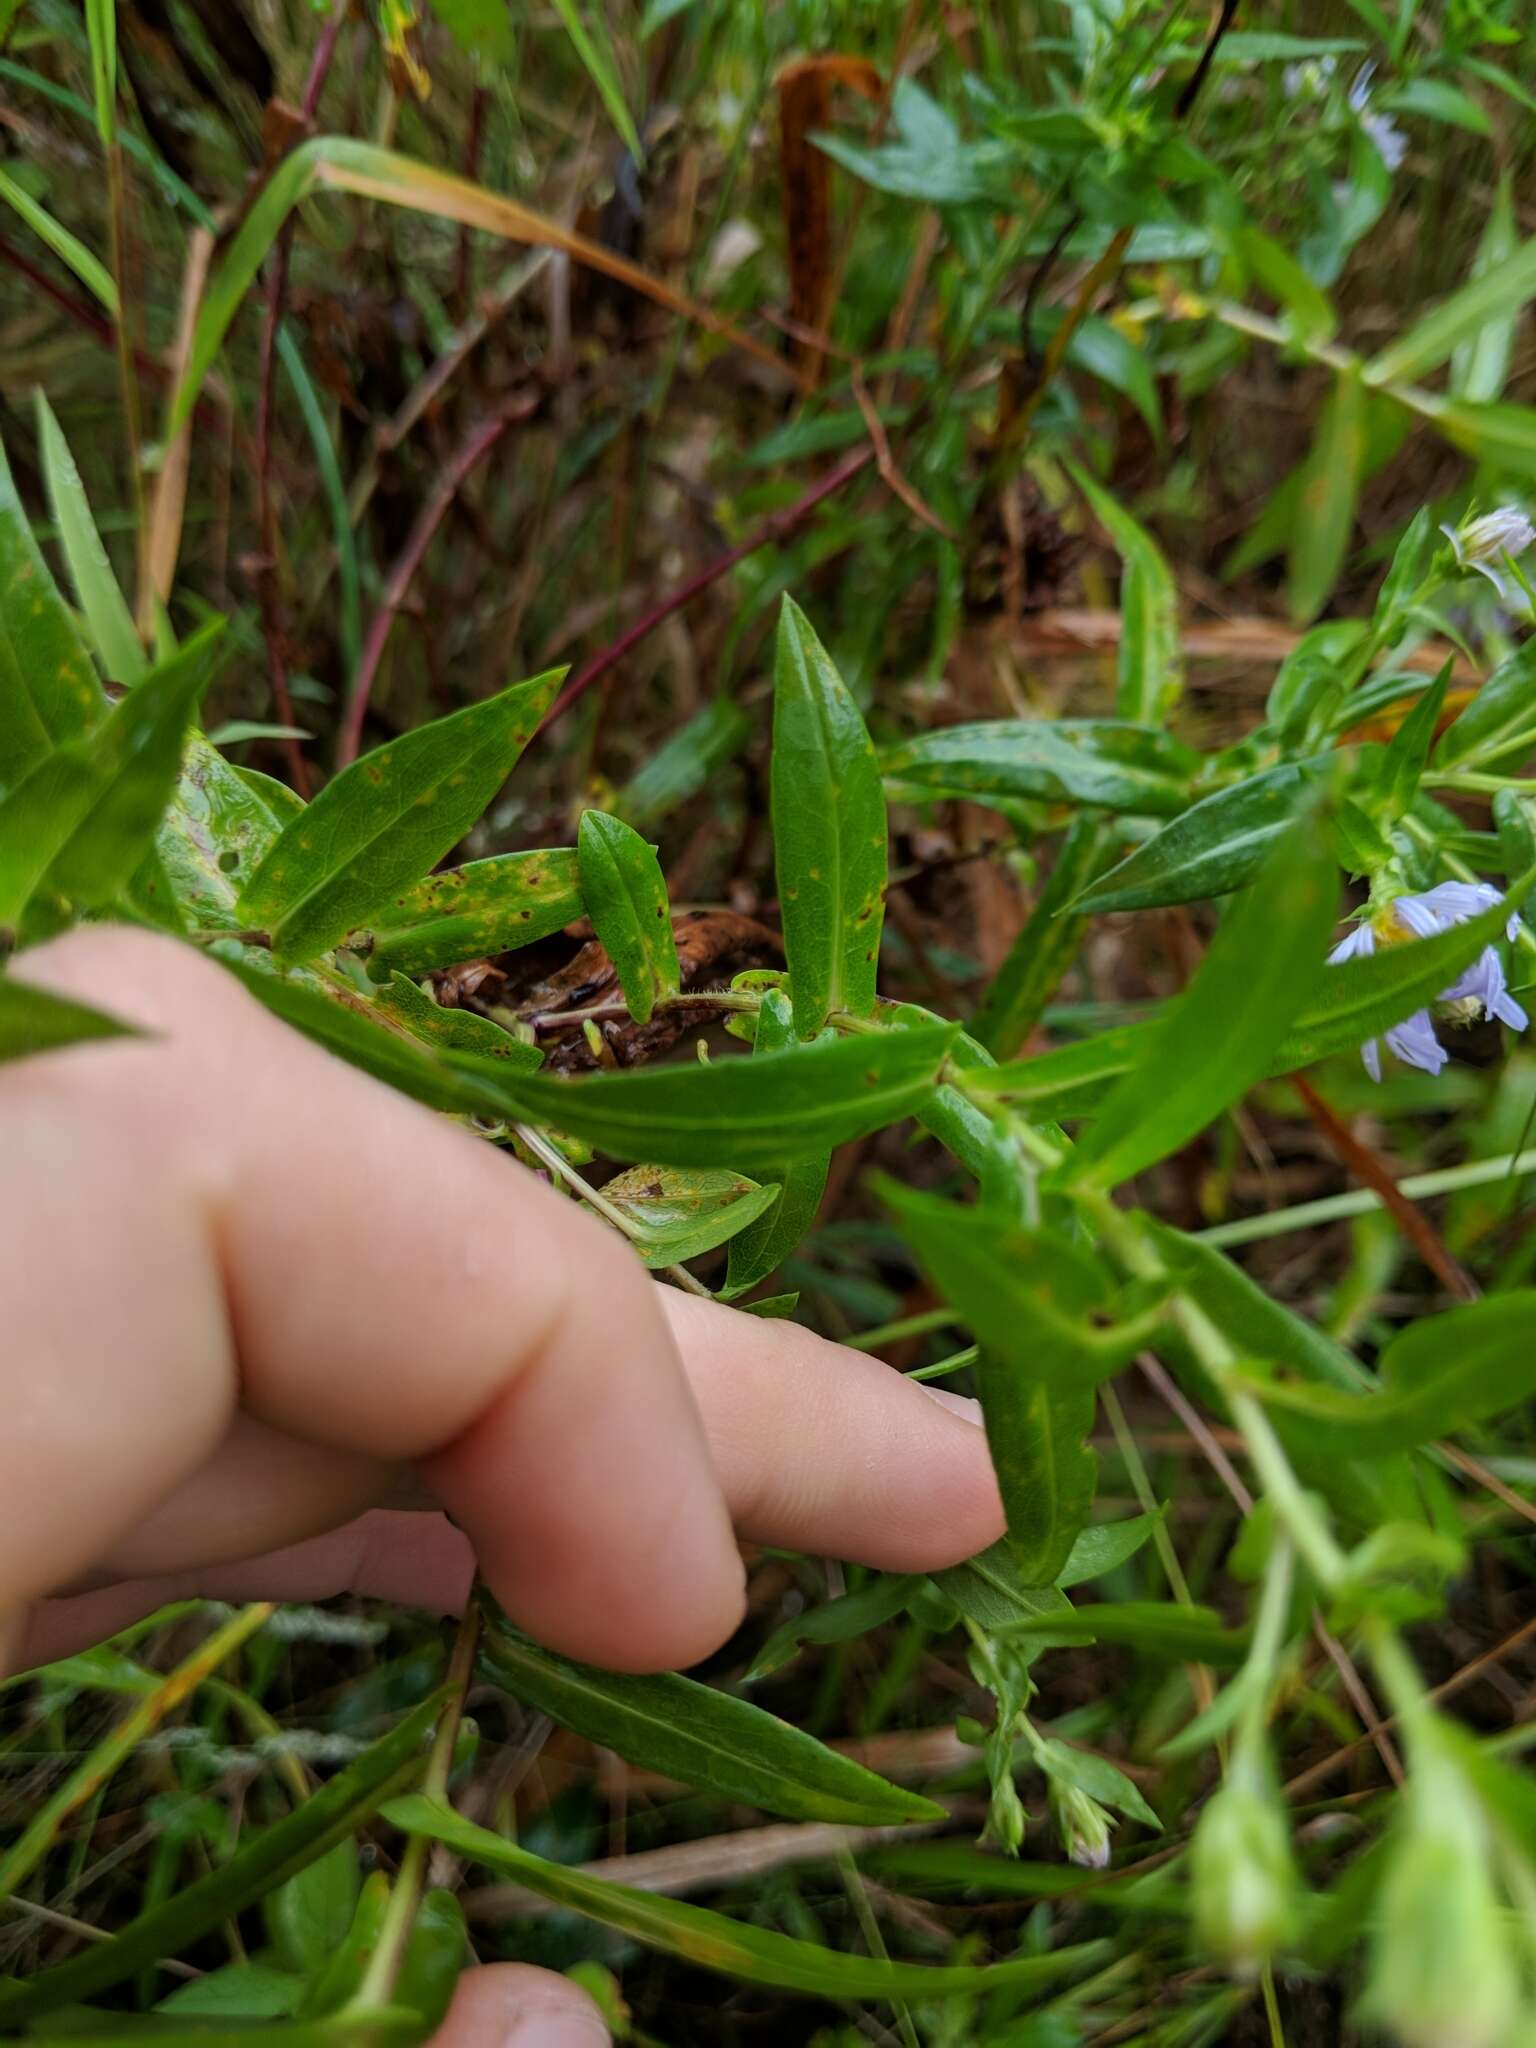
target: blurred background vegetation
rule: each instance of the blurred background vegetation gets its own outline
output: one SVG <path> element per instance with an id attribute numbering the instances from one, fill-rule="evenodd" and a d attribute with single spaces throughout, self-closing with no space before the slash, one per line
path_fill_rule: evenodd
<path id="1" fill-rule="evenodd" d="M 795 0 L 499 1 L 126 0 L 118 12 L 117 124 L 102 150 L 85 10 L 67 0 L 0 0 L 0 432 L 24 499 L 50 531 L 32 390 L 44 389 L 66 433 L 119 577 L 148 625 L 166 600 L 179 630 L 223 612 L 237 644 L 203 716 L 231 760 L 312 787 L 351 752 L 559 662 L 573 665 L 571 698 L 464 855 L 572 843 L 582 807 L 602 802 L 659 842 L 674 904 L 717 918 L 706 963 L 773 965 L 765 649 L 782 591 L 809 606 L 882 743 L 967 718 L 1103 714 L 1113 702 L 1128 512 L 1172 565 L 1188 679 L 1179 732 L 1206 747 L 1246 731 L 1301 627 L 1366 611 L 1407 520 L 1536 497 L 1536 265 L 1536 68 L 1521 0 L 1257 0 L 1218 12 L 1149 0 Z M 418 1620 L 314 1612 L 269 1628 L 75 1817 L 50 1882 L 0 1930 L 0 1970 L 21 1973 L 80 1939 L 57 1915 L 109 1926 L 225 1855 L 272 1768 L 301 1785 L 418 1695 L 442 1646 Z M 734 1834 L 730 1809 L 644 1780 L 485 1687 L 463 1778 L 472 1812 L 567 1860 L 656 1852 L 654 1881 L 802 1936 L 930 1958 L 1043 1941 L 1050 1877 L 1024 1864 L 1009 1896 L 957 1900 L 917 1863 L 859 1877 L 816 1844 Z M 1091 1990 L 1023 2019 L 1000 1996 L 891 2018 L 731 1988 L 554 1912 L 528 1919 L 490 1891 L 468 1901 L 478 1952 L 619 1969 L 638 2041 L 1058 2043 L 1273 2041 L 1276 2016 L 1193 1963 L 1163 1925 Z M 945 801 L 897 811 L 884 992 L 967 1017 L 1021 929 L 1052 840 L 1037 811 Z M 950 1730 L 978 1693 L 955 1647 L 910 1616 L 757 1687 L 762 1703 L 983 1814 L 985 1772 Z M 859 1191 L 864 1167 L 925 1161 L 892 1136 L 839 1156 L 817 1229 L 787 1271 L 804 1319 L 912 1369 L 950 1349 L 907 1255 Z M 1530 1715 L 1530 1432 L 1517 1416 L 1487 1449 L 1486 1562 L 1420 1651 L 1474 1724 L 1501 1728 Z M 1161 1213 L 1190 1228 L 1335 1193 L 1350 1177 L 1327 1127 L 1279 1083 L 1163 1172 Z M 162 426 L 198 299 L 295 149 L 328 135 L 380 144 L 412 160 L 388 203 L 314 182 L 279 229 L 199 400 L 184 472 Z M 1329 1100 L 1399 1171 L 1519 1147 L 1536 1097 L 1536 1060 L 1369 1083 L 1341 1064 Z M 80 1660 L 2 1698 L 0 1822 L 15 1824 L 183 1639 L 173 1616 L 131 1646 L 132 1663 Z M 1053 1657 L 1039 1707 L 1054 1731 L 1110 1749 L 1169 1814 L 1194 1793 L 1193 1767 L 1150 1761 L 1189 1706 L 1186 1676 L 1110 1650 Z M 1349 1341 L 1431 1299 L 1391 1227 L 1375 1214 L 1253 1244 L 1248 1265 L 1271 1291 Z M 1101 918 L 1048 1013 L 1059 1032 L 1132 1016 L 1188 974 L 1201 917 Z M 1132 1407 L 1136 1436 L 1196 1597 L 1214 1598 L 1236 1515 L 1200 1434 L 1149 1382 Z M 1385 1769 L 1346 1681 L 1322 1659 L 1276 1737 L 1314 1830 L 1347 1829 Z M 1528 1276 L 1536 1246 L 1517 1182 L 1436 1209 L 1449 1252 L 1490 1284 Z M 822 1589 L 804 1561 L 759 1559 L 750 1625 L 710 1675 L 737 1679 L 764 1632 Z M 573 927 L 497 965 L 517 1004 L 559 1001 L 587 931 Z M 1506 281 L 1448 357 L 1394 345 L 1475 276 Z M 1347 1984 L 1287 1982 L 1280 2039 L 1347 2040 Z M 268 1939 L 303 1950 L 351 1901 L 345 1878 L 292 1928 L 229 1928 L 206 1966 Z M 521 235 L 491 235 L 446 172 L 528 209 Z M 1105 1496 L 1130 1509 L 1146 1476 L 1105 1437 Z M 1146 1552 L 1115 1581 L 1122 1599 L 1156 1584 Z M 1086 1896 L 1070 1909 L 1088 1932 L 1122 1923 Z"/>

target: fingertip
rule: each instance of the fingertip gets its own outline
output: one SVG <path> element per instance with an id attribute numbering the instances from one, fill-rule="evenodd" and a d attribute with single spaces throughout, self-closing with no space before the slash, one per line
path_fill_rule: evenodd
<path id="1" fill-rule="evenodd" d="M 448 2012 L 430 2048 L 607 2048 L 611 2035 L 595 2003 L 577 1984 L 552 1972 L 524 1964 L 493 1964 L 470 1969 L 460 1977 Z"/>

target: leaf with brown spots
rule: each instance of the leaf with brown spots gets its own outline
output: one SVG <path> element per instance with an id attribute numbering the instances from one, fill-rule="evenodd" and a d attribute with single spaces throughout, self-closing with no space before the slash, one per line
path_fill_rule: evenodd
<path id="1" fill-rule="evenodd" d="M 387 909 L 458 841 L 491 801 L 536 730 L 566 671 L 555 669 L 385 744 L 342 771 L 283 831 L 246 886 L 237 908 L 247 927 L 269 931 L 275 954 L 294 961 L 311 960 Z"/>

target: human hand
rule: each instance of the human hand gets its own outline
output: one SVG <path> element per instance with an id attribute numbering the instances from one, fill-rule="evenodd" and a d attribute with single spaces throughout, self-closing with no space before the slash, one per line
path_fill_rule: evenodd
<path id="1" fill-rule="evenodd" d="M 10 972 L 153 1031 L 0 1066 L 0 1234 L 12 1261 L 3 1369 L 9 1423 L 0 1440 L 0 1670 L 56 1658 L 177 1597 L 312 1599 L 350 1590 L 448 1611 L 462 1605 L 476 1564 L 515 1622 L 559 1652 L 619 1669 L 665 1669 L 698 1661 L 730 1636 L 743 1614 L 743 1571 L 733 1535 L 903 1571 L 939 1569 L 975 1553 L 1001 1534 L 1002 1514 L 982 1435 L 963 1404 L 792 1325 L 753 1318 L 654 1284 L 615 1234 L 479 1140 L 340 1063 L 276 1022 L 224 971 L 173 941 L 97 926 L 24 954 Z M 512 1966 L 467 1974 L 435 2048 L 577 2048 L 604 2038 L 594 2007 L 564 1980 Z"/>

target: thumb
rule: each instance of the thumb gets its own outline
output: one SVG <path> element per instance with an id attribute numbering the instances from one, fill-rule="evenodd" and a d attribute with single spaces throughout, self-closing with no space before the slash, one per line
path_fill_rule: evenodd
<path id="1" fill-rule="evenodd" d="M 448 2012 L 429 2048 L 609 2048 L 610 2034 L 595 2004 L 579 1986 L 550 1971 L 523 1964 L 498 1964 L 469 1969 L 460 1977 Z"/>

